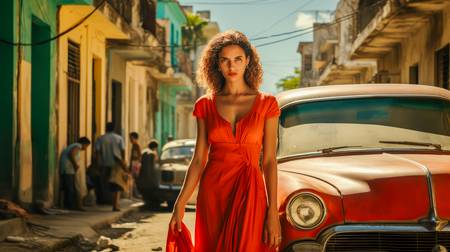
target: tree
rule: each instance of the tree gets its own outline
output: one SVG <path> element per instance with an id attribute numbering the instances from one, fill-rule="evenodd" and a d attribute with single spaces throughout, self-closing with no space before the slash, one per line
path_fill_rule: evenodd
<path id="1" fill-rule="evenodd" d="M 290 75 L 283 78 L 279 80 L 276 84 L 277 89 L 281 91 L 289 90 L 292 89 L 299 88 L 301 83 L 301 73 L 299 69 L 297 68 L 296 67 L 294 71 L 295 75 Z"/>
<path id="2" fill-rule="evenodd" d="M 206 40 L 203 34 L 203 29 L 208 23 L 203 18 L 196 14 L 191 13 L 187 13 L 187 22 L 182 28 L 182 41 L 184 50 L 188 53 L 191 49 L 196 51 L 197 46 L 199 46 L 206 42 Z"/>

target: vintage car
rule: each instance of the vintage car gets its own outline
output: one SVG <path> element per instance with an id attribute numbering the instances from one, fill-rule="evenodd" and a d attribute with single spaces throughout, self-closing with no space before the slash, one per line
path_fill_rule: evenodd
<path id="1" fill-rule="evenodd" d="M 161 202 L 166 201 L 169 207 L 172 208 L 177 198 L 183 184 L 189 164 L 193 155 L 195 144 L 195 139 L 183 139 L 181 140 L 175 140 L 168 143 L 163 146 L 160 157 L 159 167 L 157 170 L 159 181 L 157 192 L 158 200 Z M 195 204 L 196 200 L 196 190 L 187 204 Z"/>
<path id="2" fill-rule="evenodd" d="M 283 92 L 276 96 L 281 109 L 279 124 L 278 167 L 279 172 L 278 199 L 283 240 L 280 248 L 284 251 L 328 251 L 409 251 L 447 251 L 450 247 L 450 142 L 450 91 L 432 86 L 397 84 L 360 84 L 312 87 Z"/>

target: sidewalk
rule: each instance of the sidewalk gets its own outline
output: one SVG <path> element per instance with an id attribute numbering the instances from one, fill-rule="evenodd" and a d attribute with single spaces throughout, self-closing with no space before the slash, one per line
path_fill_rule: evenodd
<path id="1" fill-rule="evenodd" d="M 65 211 L 64 213 L 56 215 L 33 215 L 29 221 L 30 225 L 26 225 L 24 221 L 17 219 L 0 222 L 0 234 L 13 235 L 26 238 L 26 241 L 16 243 L 4 241 L 0 242 L 0 251 L 17 252 L 44 251 L 56 251 L 69 245 L 77 241 L 83 241 L 83 238 L 87 239 L 92 242 L 96 241 L 98 237 L 96 230 L 104 228 L 117 221 L 121 218 L 135 211 L 138 211 L 138 207 L 143 204 L 139 201 L 134 201 L 126 199 L 121 199 L 121 212 L 113 212 L 110 205 L 100 205 L 92 208 L 86 207 L 86 212 L 76 211 Z"/>

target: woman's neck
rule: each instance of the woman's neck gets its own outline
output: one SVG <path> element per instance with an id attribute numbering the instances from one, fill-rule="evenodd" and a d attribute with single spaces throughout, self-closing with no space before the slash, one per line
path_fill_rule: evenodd
<path id="1" fill-rule="evenodd" d="M 226 83 L 223 89 L 220 93 L 230 95 L 238 95 L 252 93 L 253 91 L 245 82 L 244 80 L 239 80 L 241 81 L 229 82 L 231 81 L 226 82 Z"/>

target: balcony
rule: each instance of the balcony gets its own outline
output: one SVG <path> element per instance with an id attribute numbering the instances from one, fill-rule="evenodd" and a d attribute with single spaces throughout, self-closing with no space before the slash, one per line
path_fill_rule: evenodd
<path id="1" fill-rule="evenodd" d="M 111 7 L 113 9 L 129 24 L 131 24 L 132 16 L 132 4 L 133 6 L 132 0 L 106 0 L 106 1 Z M 104 1 L 102 0 L 94 0 L 94 5 L 97 6 L 97 5 L 102 3 Z"/>
<path id="2" fill-rule="evenodd" d="M 429 17 L 445 8 L 450 2 L 443 0 L 409 0 L 399 5 L 395 4 L 390 1 L 386 2 L 379 11 L 377 11 L 374 17 L 370 19 L 368 23 L 360 33 L 356 36 L 351 49 L 351 59 L 376 59 L 382 57 L 392 51 L 396 46 L 416 32 L 420 27 L 429 22 Z"/>

